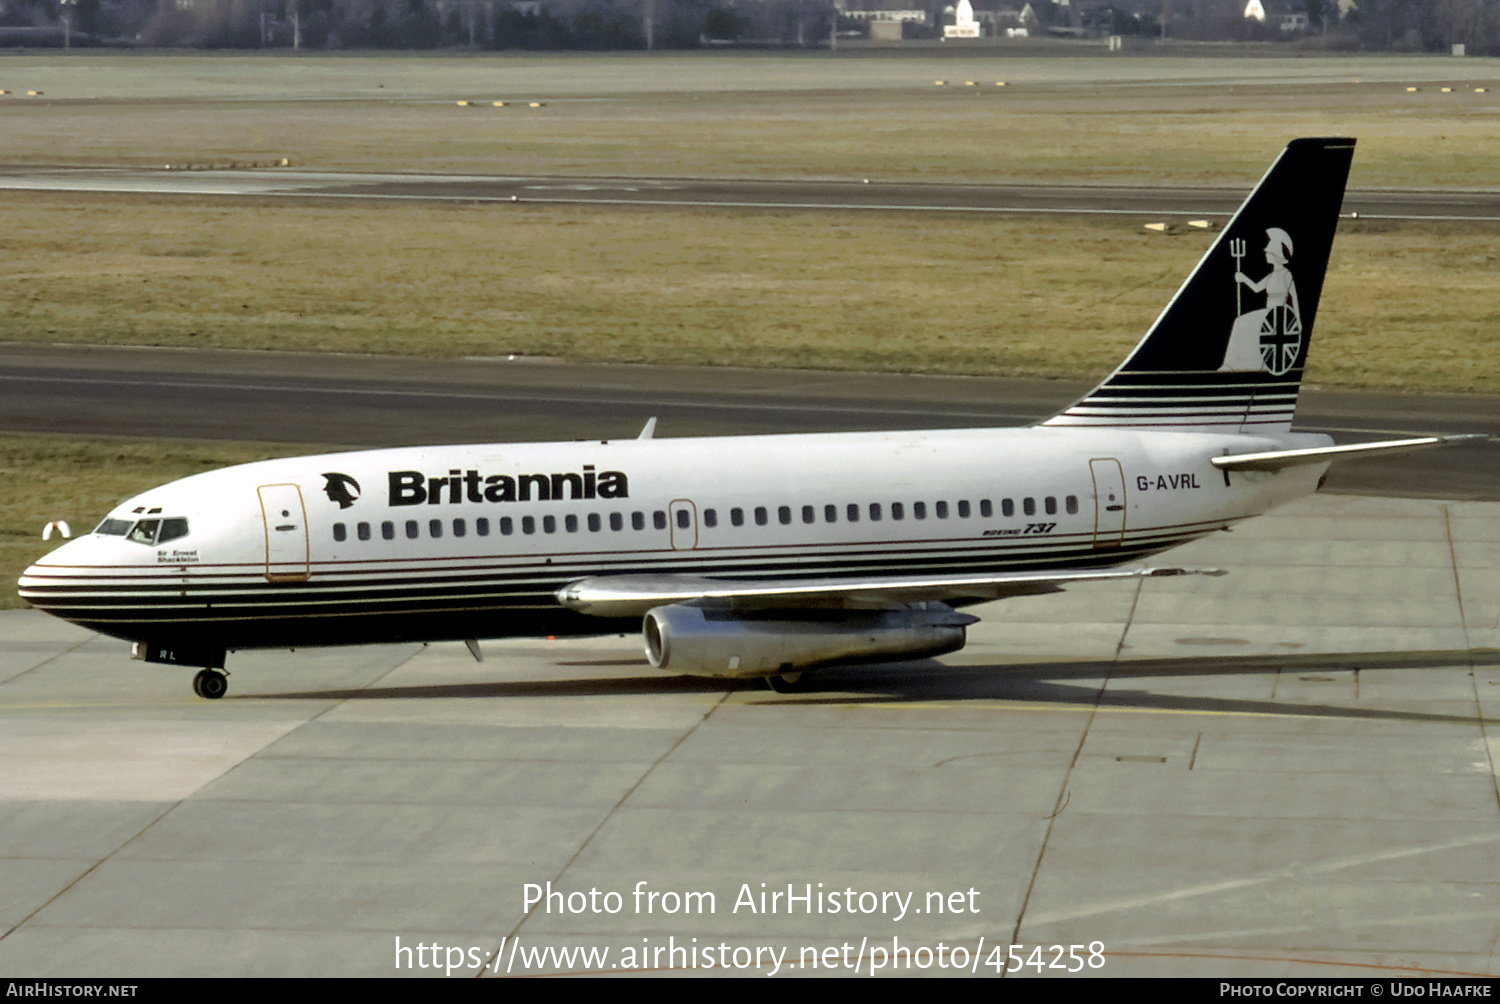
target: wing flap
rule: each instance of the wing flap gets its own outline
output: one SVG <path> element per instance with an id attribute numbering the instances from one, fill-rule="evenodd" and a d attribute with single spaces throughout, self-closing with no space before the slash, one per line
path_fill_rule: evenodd
<path id="1" fill-rule="evenodd" d="M 1126 568 L 968 575 L 910 576 L 877 576 L 861 578 L 734 580 L 672 575 L 628 575 L 592 577 L 573 583 L 556 592 L 562 606 L 590 615 L 606 617 L 641 616 L 654 607 L 675 603 L 703 602 L 743 609 L 823 607 L 847 609 L 878 609 L 916 602 L 967 599 L 995 599 L 1060 591 L 1069 583 L 1191 574 L 1222 575 L 1224 570 L 1165 567 Z"/>

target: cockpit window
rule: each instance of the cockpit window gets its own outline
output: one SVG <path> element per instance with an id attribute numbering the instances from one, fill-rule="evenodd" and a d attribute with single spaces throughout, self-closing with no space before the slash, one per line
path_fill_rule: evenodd
<path id="1" fill-rule="evenodd" d="M 147 545 L 159 544 L 186 537 L 190 532 L 188 519 L 176 517 L 161 519 L 144 519 L 134 523 L 127 520 L 107 519 L 96 529 L 97 533 L 111 535 L 123 535 L 130 541 Z"/>

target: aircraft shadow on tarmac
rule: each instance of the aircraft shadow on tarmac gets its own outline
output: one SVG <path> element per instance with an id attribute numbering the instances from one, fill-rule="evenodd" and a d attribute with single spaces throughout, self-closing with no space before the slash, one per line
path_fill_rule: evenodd
<path id="1" fill-rule="evenodd" d="M 1008 701 L 1078 707 L 1314 717 L 1474 725 L 1500 725 L 1500 719 L 1384 708 L 1234 697 L 1164 694 L 1121 686 L 1123 680 L 1171 677 L 1217 677 L 1281 672 L 1294 674 L 1300 682 L 1336 682 L 1318 679 L 1320 674 L 1466 666 L 1473 668 L 1500 666 L 1500 649 L 1456 651 L 1201 657 L 1143 660 L 1120 663 L 1109 660 L 955 667 L 927 660 L 872 667 L 837 668 L 821 671 L 809 692 L 791 695 L 762 691 L 759 680 L 721 680 L 688 676 L 635 676 L 593 679 L 497 681 L 243 695 L 240 699 L 368 701 L 389 699 L 583 697 L 749 691 L 769 703 L 814 706 L 893 703 Z M 638 663 L 611 660 L 604 662 L 564 662 L 557 665 L 628 666 Z M 1100 682 L 1110 683 L 1101 695 Z"/>

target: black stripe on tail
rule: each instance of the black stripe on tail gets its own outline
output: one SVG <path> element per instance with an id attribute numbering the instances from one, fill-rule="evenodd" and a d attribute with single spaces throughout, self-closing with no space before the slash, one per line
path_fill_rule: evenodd
<path id="1" fill-rule="evenodd" d="M 1082 400 L 1041 424 L 1048 426 L 1100 426 L 1220 431 L 1286 431 L 1290 428 L 1355 143 L 1351 138 L 1296 139 L 1288 145 L 1125 362 Z"/>

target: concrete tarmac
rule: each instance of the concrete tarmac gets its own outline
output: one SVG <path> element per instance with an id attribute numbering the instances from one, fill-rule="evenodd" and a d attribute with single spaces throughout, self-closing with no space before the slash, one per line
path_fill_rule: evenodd
<path id="1" fill-rule="evenodd" d="M 797 695 L 655 673 L 633 637 L 562 643 L 537 638 L 487 642 L 479 665 L 457 644 L 234 655 L 229 696 L 215 703 L 192 697 L 188 672 L 129 661 L 127 647 L 33 612 L 0 613 L 0 971 L 15 976 L 417 975 L 564 972 L 819 975 L 997 973 L 1015 943 L 1028 963 L 1015 976 L 1062 975 L 1052 962 L 1093 975 L 1385 977 L 1500 973 L 1500 732 L 1500 504 L 1318 496 L 1174 552 L 1177 561 L 1227 567 L 1229 576 L 1079 585 L 1062 594 L 983 605 L 967 649 L 938 660 L 827 671 L 821 692 Z M 527 905 L 529 887 L 566 894 Z"/>

